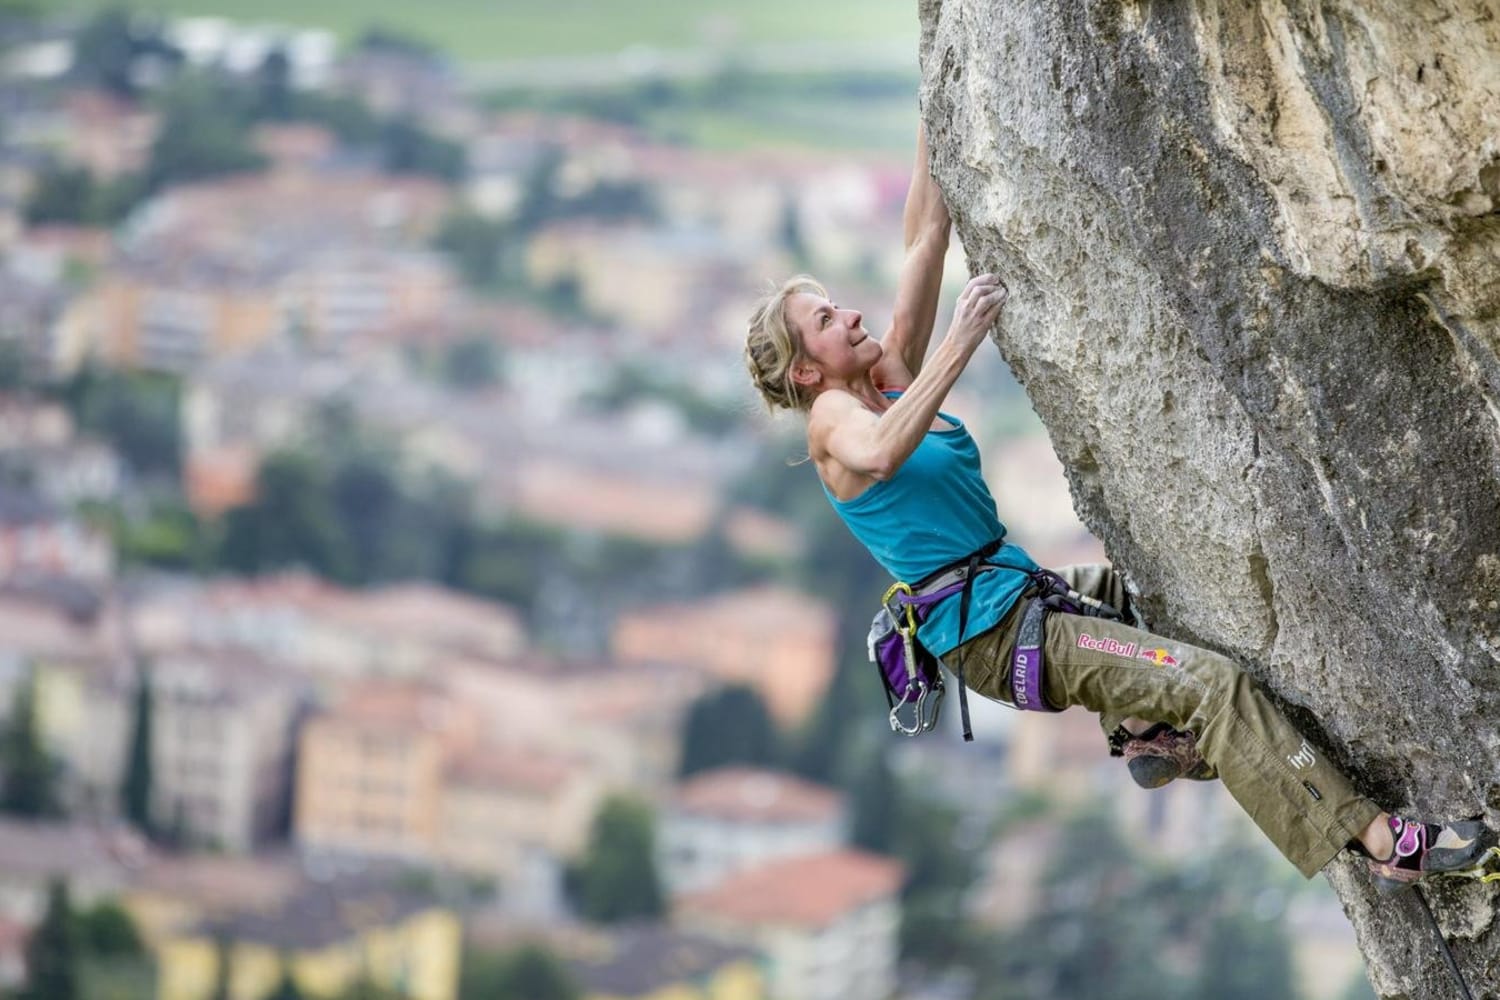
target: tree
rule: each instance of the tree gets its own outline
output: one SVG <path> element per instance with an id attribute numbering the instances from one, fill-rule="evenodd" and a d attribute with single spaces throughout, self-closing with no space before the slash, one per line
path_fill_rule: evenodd
<path id="1" fill-rule="evenodd" d="M 267 52 L 255 75 L 255 100 L 252 116 L 258 120 L 284 121 L 293 117 L 296 101 L 292 83 L 291 62 L 284 49 L 277 47 Z"/>
<path id="2" fill-rule="evenodd" d="M 112 8 L 100 12 L 88 22 L 78 34 L 74 43 L 74 74 L 85 81 L 122 96 L 132 96 L 136 90 L 133 75 L 134 62 L 138 54 L 138 41 L 133 29 L 129 12 L 121 8 Z"/>
<path id="3" fill-rule="evenodd" d="M 890 767 L 886 748 L 890 741 L 884 741 L 866 752 L 857 766 L 849 787 L 851 818 L 850 841 L 854 846 L 879 853 L 894 854 L 903 814 L 900 787 Z"/>
<path id="4" fill-rule="evenodd" d="M 292 974 L 289 962 L 283 957 L 282 962 L 281 977 L 275 989 L 265 1000 L 305 1000 L 304 995 L 298 986 Z"/>
<path id="5" fill-rule="evenodd" d="M 233 941 L 222 933 L 215 938 L 215 975 L 210 1000 L 231 1000 L 231 986 L 233 971 Z"/>
<path id="6" fill-rule="evenodd" d="M 43 746 L 37 727 L 35 700 L 35 675 L 24 680 L 17 688 L 9 720 L 0 745 L 0 802 L 0 811 L 27 817 L 44 817 L 60 815 L 61 809 L 56 789 L 57 767 Z"/>
<path id="7" fill-rule="evenodd" d="M 249 111 L 245 108 L 243 95 L 226 85 L 205 76 L 184 80 L 170 91 L 166 99 L 162 125 L 152 146 L 147 171 L 148 186 L 153 192 L 184 181 L 263 169 L 267 160 L 251 146 L 249 134 Z"/>
<path id="8" fill-rule="evenodd" d="M 1278 919 L 1265 919 L 1241 910 L 1224 910 L 1215 914 L 1209 922 L 1196 986 L 1189 994 L 1193 996 L 1212 996 L 1218 1000 L 1259 1000 L 1269 997 L 1297 1000 L 1301 996 L 1292 962 L 1291 944 L 1285 928 Z"/>
<path id="9" fill-rule="evenodd" d="M 119 451 L 135 472 L 142 474 L 158 473 L 175 480 L 179 471 L 181 447 L 180 380 L 171 375 L 115 372 L 85 366 L 60 388 L 59 393 L 80 428 L 103 438 Z"/>
<path id="10" fill-rule="evenodd" d="M 262 465 L 257 478 L 257 498 L 255 503 L 227 521 L 224 542 L 228 564 L 233 568 L 246 571 L 302 564 L 325 576 L 347 581 L 350 573 L 346 540 L 330 497 L 328 473 L 313 455 L 288 449 L 271 454 Z"/>
<path id="11" fill-rule="evenodd" d="M 997 967 L 981 975 L 984 1000 L 1015 1000 L 1039 996 L 1076 1000 L 1109 997 L 1113 1000 L 1161 1000 L 1183 996 L 1182 983 L 1163 962 L 1167 943 L 1176 940 L 1165 920 L 1168 907 L 1141 904 L 1144 898 L 1158 904 L 1162 901 L 1106 815 L 1101 812 L 1078 816 L 1059 829 L 1053 859 L 1042 878 L 1043 903 L 1001 947 L 992 951 Z"/>
<path id="12" fill-rule="evenodd" d="M 465 948 L 457 1000 L 496 1000 L 500 998 L 524 998 L 528 1000 L 581 1000 L 582 990 L 573 978 L 564 962 L 546 948 L 538 945 L 525 945 L 508 951 L 484 952 Z"/>
<path id="13" fill-rule="evenodd" d="M 458 210 L 444 218 L 434 241 L 437 248 L 452 256 L 464 281 L 473 288 L 483 289 L 495 286 L 500 278 L 503 243 L 508 231 L 504 224 L 490 220 L 472 211 Z"/>
<path id="14" fill-rule="evenodd" d="M 684 730 L 683 747 L 679 770 L 683 777 L 728 764 L 773 765 L 777 757 L 777 733 L 763 701 L 754 689 L 741 685 L 732 685 L 704 694 L 690 708 Z"/>
<path id="15" fill-rule="evenodd" d="M 639 918 L 659 917 L 665 910 L 665 901 L 657 873 L 654 852 L 653 820 L 649 807 L 638 801 L 618 796 L 605 800 L 592 825 L 589 843 L 582 862 L 568 872 L 567 884 L 575 905 L 586 919 L 606 923 L 617 923 Z"/>
<path id="16" fill-rule="evenodd" d="M 81 949 L 91 956 L 110 958 L 142 957 L 147 953 L 135 923 L 126 910 L 117 902 L 105 900 L 86 910 L 80 911 L 76 917 Z"/>
<path id="17" fill-rule="evenodd" d="M 579 1000 L 583 992 L 572 979 L 565 965 L 554 955 L 538 946 L 519 948 L 508 956 L 496 985 L 498 990 L 490 996 L 507 997 L 523 997 L 527 1000 Z"/>
<path id="18" fill-rule="evenodd" d="M 139 672 L 134 701 L 134 716 L 125 777 L 121 788 L 122 810 L 126 818 L 139 829 L 149 836 L 155 832 L 151 808 L 152 804 L 153 764 L 152 753 L 154 697 L 149 670 L 143 666 Z"/>
<path id="19" fill-rule="evenodd" d="M 21 994 L 22 1000 L 79 1000 L 78 973 L 79 954 L 75 923 L 66 882 L 55 878 L 49 886 L 48 905 L 42 921 L 33 932 L 25 948 L 27 975 L 26 985 Z"/>

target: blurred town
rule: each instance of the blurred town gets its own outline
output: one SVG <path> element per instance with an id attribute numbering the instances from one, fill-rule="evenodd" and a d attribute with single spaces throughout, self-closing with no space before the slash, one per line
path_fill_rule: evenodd
<path id="1" fill-rule="evenodd" d="M 828 511 L 792 427 L 758 413 L 739 362 L 744 316 L 767 280 L 810 269 L 880 326 L 899 263 L 910 145 L 732 147 L 644 127 L 644 114 L 776 93 L 908 100 L 915 132 L 915 73 L 766 77 L 732 63 L 681 79 L 643 76 L 576 93 L 484 92 L 436 50 L 386 30 L 343 44 L 326 32 L 100 14 L 61 18 L 0 3 L 0 711 L 0 991 L 26 998 L 541 1000 L 1000 1000 L 1013 997 L 1370 997 L 1337 899 L 1275 858 L 1216 783 L 1135 789 L 1089 716 L 1023 718 L 996 705 L 976 705 L 979 742 L 892 736 L 863 633 L 884 581 Z M 948 407 L 972 424 L 1013 536 L 1049 565 L 1104 558 L 1072 512 L 1062 468 L 996 353 L 977 358 Z M 956 246 L 948 277 L 968 276 Z"/>

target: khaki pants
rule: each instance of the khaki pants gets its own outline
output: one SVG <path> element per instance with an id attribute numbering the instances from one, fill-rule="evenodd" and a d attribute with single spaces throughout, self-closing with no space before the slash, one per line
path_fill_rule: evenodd
<path id="1" fill-rule="evenodd" d="M 1226 788 L 1279 850 L 1307 877 L 1312 877 L 1379 814 L 1380 808 L 1356 792 L 1346 777 L 1304 738 L 1230 659 L 1211 651 L 1169 640 L 1121 622 L 1057 613 L 1047 617 L 1044 645 L 1044 695 L 1054 708 L 1082 706 L 1098 714 L 1107 733 L 1129 716 L 1193 731 L 1204 759 L 1216 768 Z M 1021 615 L 1021 602 L 995 628 L 968 641 L 944 659 L 952 667 L 961 650 L 969 686 L 978 693 L 1012 704 L 1011 657 Z M 1124 608 L 1122 579 L 1109 566 L 1068 567 L 1059 571 L 1079 592 Z"/>

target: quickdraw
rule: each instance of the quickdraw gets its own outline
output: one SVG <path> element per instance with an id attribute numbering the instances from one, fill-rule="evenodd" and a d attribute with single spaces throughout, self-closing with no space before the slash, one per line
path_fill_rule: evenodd
<path id="1" fill-rule="evenodd" d="M 937 725 L 943 691 L 940 678 L 935 687 L 929 686 L 923 673 L 918 669 L 917 632 L 919 625 L 916 615 L 912 588 L 908 583 L 897 581 L 884 593 L 881 603 L 888 611 L 901 638 L 904 663 L 907 675 L 907 684 L 899 700 L 890 707 L 889 720 L 892 731 L 911 736 L 929 731 Z M 909 725 L 901 718 L 900 711 L 909 704 L 913 706 L 912 720 Z M 898 595 L 904 596 L 906 600 L 897 601 Z"/>

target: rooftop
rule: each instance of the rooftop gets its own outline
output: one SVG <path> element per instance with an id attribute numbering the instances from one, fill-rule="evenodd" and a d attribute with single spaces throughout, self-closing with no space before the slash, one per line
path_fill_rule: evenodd
<path id="1" fill-rule="evenodd" d="M 740 823 L 775 823 L 820 822 L 837 819 L 843 811 L 843 796 L 835 791 L 790 775 L 754 768 L 728 767 L 701 773 L 683 782 L 678 789 L 673 803 L 680 812 Z"/>
<path id="2" fill-rule="evenodd" d="M 630 997 L 654 996 L 676 983 L 696 983 L 726 965 L 756 959 L 756 952 L 657 925 L 644 925 L 623 930 L 615 936 L 607 955 L 571 961 L 571 968 L 587 994 Z"/>
<path id="3" fill-rule="evenodd" d="M 338 879 L 325 883 L 309 882 L 279 905 L 265 911 L 245 911 L 206 921 L 197 926 L 197 932 L 213 937 L 224 936 L 236 942 L 251 942 L 290 952 L 318 949 L 354 940 L 370 930 L 389 927 L 437 904 L 424 896 L 393 885 L 356 877 Z"/>
<path id="4" fill-rule="evenodd" d="M 8 878 L 48 878 L 54 876 L 73 878 L 103 877 L 107 879 L 122 878 L 127 869 L 139 868 L 148 859 L 148 846 L 139 836 L 127 828 L 100 828 L 81 823 L 25 820 L 5 818 L 0 820 L 0 870 Z"/>
<path id="5" fill-rule="evenodd" d="M 778 860 L 730 877 L 709 890 L 684 895 L 676 900 L 677 912 L 691 919 L 695 916 L 741 924 L 792 926 L 808 929 L 824 928 L 860 908 L 897 895 L 904 876 L 904 867 L 895 860 L 855 850 L 841 850 Z"/>

